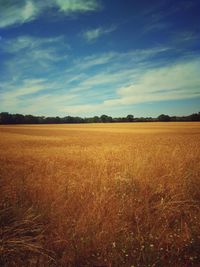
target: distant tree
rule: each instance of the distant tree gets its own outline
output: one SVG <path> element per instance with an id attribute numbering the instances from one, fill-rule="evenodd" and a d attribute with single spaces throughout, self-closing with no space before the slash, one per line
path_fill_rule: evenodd
<path id="1" fill-rule="evenodd" d="M 1 112 L 0 115 L 0 123 L 3 124 L 12 124 L 13 122 L 13 118 L 12 114 L 10 114 L 7 112 Z"/>
<path id="2" fill-rule="evenodd" d="M 56 124 L 61 123 L 61 119 L 57 116 L 58 117 L 46 117 L 44 120 L 45 123 L 48 124 Z"/>
<path id="3" fill-rule="evenodd" d="M 13 117 L 13 123 L 17 124 L 21 124 L 24 123 L 25 120 L 24 115 L 20 114 L 14 114 Z"/>
<path id="4" fill-rule="evenodd" d="M 24 123 L 27 124 L 38 124 L 39 122 L 39 117 L 38 117 L 31 115 L 25 115 L 24 118 Z"/>
<path id="5" fill-rule="evenodd" d="M 39 118 L 38 116 L 38 123 L 41 124 L 45 123 L 45 117 L 44 116 L 40 116 Z"/>
<path id="6" fill-rule="evenodd" d="M 108 116 L 108 122 L 113 122 L 113 118 L 110 116 Z"/>
<path id="7" fill-rule="evenodd" d="M 7 112 L 1 112 L 0 115 L 0 124 L 39 124 L 46 123 L 50 124 L 71 123 L 97 123 L 101 122 L 105 123 L 112 122 L 146 122 L 160 121 L 164 122 L 171 121 L 200 121 L 200 111 L 199 113 L 195 113 L 187 116 L 174 116 L 170 117 L 169 115 L 162 114 L 156 118 L 148 117 L 146 117 L 134 118 L 134 116 L 130 114 L 125 117 L 121 117 L 113 118 L 104 114 L 99 117 L 97 116 L 85 118 L 68 116 L 60 118 L 59 116 L 53 117 L 35 116 L 31 115 L 13 114 L 11 114 Z"/>
<path id="8" fill-rule="evenodd" d="M 192 121 L 200 121 L 200 111 L 199 113 L 195 113 L 189 116 L 189 119 Z"/>
<path id="9" fill-rule="evenodd" d="M 59 124 L 61 121 L 60 117 L 56 116 L 54 119 L 54 122 L 57 124 Z"/>
<path id="10" fill-rule="evenodd" d="M 83 118 L 79 117 L 74 117 L 74 123 L 84 123 L 85 121 Z"/>
<path id="11" fill-rule="evenodd" d="M 169 115 L 162 114 L 158 116 L 158 121 L 165 122 L 171 121 L 169 120 L 171 119 Z"/>
<path id="12" fill-rule="evenodd" d="M 61 121 L 63 123 L 84 123 L 85 121 L 83 118 L 79 117 L 65 116 L 67 117 L 62 118 Z"/>
<path id="13" fill-rule="evenodd" d="M 98 116 L 94 116 L 93 118 L 93 122 L 96 123 L 100 122 L 100 118 Z"/>
<path id="14" fill-rule="evenodd" d="M 74 121 L 73 117 L 69 116 L 65 116 L 67 117 L 64 117 L 64 123 L 74 123 Z"/>
<path id="15" fill-rule="evenodd" d="M 136 120 L 139 122 L 146 122 L 146 118 L 142 117 L 141 117 Z"/>
<path id="16" fill-rule="evenodd" d="M 127 122 L 133 122 L 134 120 L 134 116 L 130 114 L 128 116 L 127 114 L 126 120 L 127 118 Z"/>
<path id="17" fill-rule="evenodd" d="M 179 117 L 175 116 L 173 116 L 170 118 L 172 119 L 170 120 L 175 122 L 179 120 Z"/>
<path id="18" fill-rule="evenodd" d="M 103 115 L 102 114 L 100 118 L 101 122 L 105 123 L 108 122 L 112 122 L 113 120 L 111 116 Z"/>

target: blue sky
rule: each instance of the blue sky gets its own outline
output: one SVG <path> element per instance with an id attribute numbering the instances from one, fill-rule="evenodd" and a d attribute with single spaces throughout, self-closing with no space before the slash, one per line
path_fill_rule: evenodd
<path id="1" fill-rule="evenodd" d="M 13 113 L 53 116 L 91 116 L 105 114 L 113 116 L 123 116 L 130 114 L 137 116 L 157 116 L 162 113 L 173 115 L 184 115 L 200 111 L 200 0 L 194 0 L 171 1 L 167 0 L 138 1 L 132 0 L 0 0 L 0 111 L 7 111 Z"/>

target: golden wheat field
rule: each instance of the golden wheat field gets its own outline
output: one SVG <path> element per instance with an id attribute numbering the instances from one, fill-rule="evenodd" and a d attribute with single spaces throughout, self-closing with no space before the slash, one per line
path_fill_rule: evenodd
<path id="1" fill-rule="evenodd" d="M 90 124 L 68 125 L 40 125 L 0 126 L 0 184 L 1 188 L 0 203 L 0 266 L 33 267 L 90 267 L 94 266 L 117 267 L 181 267 L 200 266 L 200 123 L 123 123 L 121 124 Z"/>

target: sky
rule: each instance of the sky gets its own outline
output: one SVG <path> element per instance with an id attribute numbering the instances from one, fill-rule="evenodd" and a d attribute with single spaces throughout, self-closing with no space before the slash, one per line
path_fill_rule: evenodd
<path id="1" fill-rule="evenodd" d="M 50 116 L 79 116 L 86 117 L 105 114 L 115 117 L 132 114 L 136 117 L 155 117 L 163 113 L 171 115 L 186 115 L 200 111 L 200 0 L 194 0 L 86 0 L 0 0 L 0 112 L 4 112 Z"/>

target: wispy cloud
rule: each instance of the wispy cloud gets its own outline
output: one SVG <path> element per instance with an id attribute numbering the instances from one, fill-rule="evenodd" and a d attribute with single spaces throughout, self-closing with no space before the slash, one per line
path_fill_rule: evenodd
<path id="1" fill-rule="evenodd" d="M 21 79 L 24 79 L 24 76 L 32 74 L 32 75 L 38 75 L 42 73 L 48 72 L 49 69 L 54 68 L 54 63 L 65 62 L 68 56 L 67 54 L 70 48 L 64 37 L 65 36 L 47 37 L 35 37 L 26 35 L 24 36 L 19 36 L 15 38 L 6 39 L 2 39 L 0 46 L 0 50 L 9 55 L 8 59 L 4 62 L 2 62 L 6 71 L 7 75 L 21 76 Z M 9 77 L 6 78 L 9 79 Z"/>
<path id="2" fill-rule="evenodd" d="M 105 66 L 108 72 L 111 67 L 111 72 L 114 71 L 114 72 L 119 69 L 122 73 L 125 66 L 126 69 L 128 65 L 129 66 L 132 67 L 132 64 L 139 64 L 143 62 L 148 62 L 150 58 L 151 59 L 159 55 L 165 54 L 166 53 L 172 49 L 169 47 L 162 47 L 158 46 L 160 47 L 156 47 L 148 49 L 138 49 L 132 50 L 125 52 L 118 52 L 112 51 L 105 53 L 95 54 L 78 59 L 74 60 L 72 66 L 67 72 L 82 71 L 86 71 L 90 69 L 99 68 L 103 68 L 105 73 Z"/>
<path id="3" fill-rule="evenodd" d="M 15 106 L 10 109 L 15 109 L 17 105 L 17 110 L 24 114 L 31 113 L 29 114 L 43 115 L 50 116 L 50 115 L 54 116 L 61 113 L 58 110 L 58 106 L 65 106 L 67 102 L 68 103 L 72 103 L 72 104 L 77 101 L 78 96 L 76 94 L 72 94 L 66 93 L 62 94 L 56 93 L 58 94 L 53 94 L 53 98 L 51 93 L 48 93 L 34 97 L 34 99 L 28 98 L 26 98 L 26 104 L 23 103 L 25 102 L 18 99 L 14 102 Z M 36 109 L 36 104 L 34 103 L 37 103 L 37 107 Z M 49 109 L 50 105 L 51 107 L 50 111 Z"/>
<path id="4" fill-rule="evenodd" d="M 47 10 L 55 7 L 58 11 L 63 12 L 64 15 L 68 15 L 80 13 L 84 13 L 99 10 L 101 6 L 98 0 L 45 0 L 41 1 L 33 0 L 26 0 L 14 1 L 0 0 L 0 28 L 8 27 L 13 25 L 22 24 L 36 19 Z"/>
<path id="5" fill-rule="evenodd" d="M 23 97 L 30 97 L 30 95 L 32 95 L 45 90 L 45 89 L 49 89 L 49 86 L 44 79 L 27 79 L 23 81 L 18 85 L 17 86 L 13 83 L 11 82 L 3 85 L 6 86 L 6 91 L 2 91 L 0 94 L 0 99 L 2 107 L 6 109 L 11 109 L 11 111 L 13 107 L 20 106 L 20 98 Z"/>
<path id="6" fill-rule="evenodd" d="M 76 98 L 76 94 L 72 94 L 64 92 L 61 94 L 57 91 L 55 87 L 55 83 L 51 83 L 45 79 L 24 79 L 20 84 L 16 85 L 15 83 L 9 82 L 0 85 L 0 89 L 2 87 L 6 87 L 6 91 L 0 91 L 0 95 L 1 109 L 8 110 L 15 113 L 17 108 L 18 112 L 24 113 L 46 114 L 46 110 L 48 110 L 51 105 L 51 110 L 57 112 L 56 107 L 64 104 L 68 101 L 72 102 L 73 99 Z M 58 86 L 58 82 L 56 85 Z"/>
<path id="7" fill-rule="evenodd" d="M 111 51 L 106 53 L 98 53 L 87 56 L 81 56 L 77 59 L 70 55 L 65 58 L 63 52 L 67 50 L 67 46 L 66 39 L 62 36 L 43 38 L 39 37 L 21 36 L 8 40 L 4 39 L 1 47 L 5 52 L 9 54 L 6 65 L 11 78 L 7 78 L 8 82 L 2 82 L 0 86 L 0 99 L 2 108 L 9 111 L 27 113 L 50 115 L 62 115 L 66 114 L 86 116 L 93 114 L 99 114 L 103 111 L 107 113 L 139 103 L 151 102 L 178 99 L 184 99 L 193 98 L 200 95 L 199 90 L 200 79 L 198 73 L 200 65 L 199 58 L 189 57 L 180 59 L 175 61 L 166 60 L 166 56 L 174 56 L 174 51 L 169 47 L 161 46 L 145 49 L 137 49 L 124 52 Z"/>
<path id="8" fill-rule="evenodd" d="M 29 51 L 35 49 L 42 47 L 45 48 L 48 46 L 52 45 L 56 45 L 59 43 L 60 43 L 64 42 L 64 38 L 63 36 L 51 37 L 38 37 L 27 35 L 23 35 L 15 38 L 7 39 L 6 39 L 2 41 L 2 45 L 5 51 L 11 53 L 16 53 L 21 51 L 22 50 L 28 49 Z"/>
<path id="9" fill-rule="evenodd" d="M 98 10 L 101 6 L 100 3 L 95 0 L 55 0 L 56 5 L 57 4 L 61 11 L 62 11 L 69 14 L 72 13 L 81 13 Z"/>
<path id="10" fill-rule="evenodd" d="M 191 13 L 192 8 L 194 8 L 197 4 L 198 6 L 198 1 L 193 1 L 184 0 L 180 1 L 175 1 L 169 5 L 169 1 L 158 1 L 153 5 L 152 5 L 148 8 L 144 8 L 141 13 L 139 11 L 138 17 L 142 17 L 143 23 L 143 30 L 140 32 L 143 34 L 148 34 L 157 33 L 157 35 L 163 31 L 165 31 L 166 35 L 169 35 L 175 31 L 175 30 L 180 29 L 179 25 L 176 23 L 176 19 L 174 19 L 178 16 L 182 16 L 184 12 L 185 13 Z M 183 29 L 182 27 L 181 32 Z"/>
<path id="11" fill-rule="evenodd" d="M 82 70 L 86 70 L 90 68 L 96 67 L 97 66 L 101 66 L 111 62 L 114 58 L 116 55 L 116 53 L 112 52 L 106 52 L 108 53 L 104 53 L 99 55 L 94 54 L 96 55 L 87 56 L 83 58 L 76 60 L 74 60 L 74 67 L 79 69 Z"/>
<path id="12" fill-rule="evenodd" d="M 174 100 L 186 99 L 200 97 L 200 92 L 199 88 L 200 80 L 199 74 L 198 74 L 200 66 L 200 61 L 196 59 L 195 60 L 185 61 L 170 65 L 165 67 L 153 68 L 144 72 L 137 73 L 134 77 L 130 85 L 123 86 L 115 90 L 116 95 L 109 99 L 103 100 L 102 102 L 93 104 L 81 104 L 69 106 L 60 110 L 63 112 L 67 112 L 71 114 L 79 114 L 83 113 L 85 114 L 97 112 L 98 113 L 103 110 L 108 110 L 111 108 L 117 108 L 120 106 L 125 106 L 132 105 L 140 103 L 161 101 Z M 124 72 L 124 77 L 128 74 Z M 103 75 L 101 78 L 103 79 Z"/>
<path id="13" fill-rule="evenodd" d="M 21 36 L 11 40 L 4 40 L 3 49 L 12 56 L 6 65 L 10 73 L 10 78 L 0 86 L 1 94 L 1 106 L 6 110 L 12 111 L 14 109 L 30 112 L 31 111 L 35 114 L 36 111 L 45 114 L 51 106 L 51 111 L 54 110 L 54 114 L 64 113 L 66 106 L 75 105 L 74 108 L 81 105 L 84 110 L 88 107 L 87 101 L 105 101 L 113 98 L 116 94 L 116 89 L 120 86 L 124 86 L 131 83 L 138 73 L 147 67 L 148 59 L 165 52 L 168 48 L 156 48 L 152 49 L 131 51 L 123 53 L 111 52 L 82 57 L 78 60 L 71 59 L 69 66 L 65 60 L 63 65 L 63 54 L 60 60 L 60 48 L 65 41 L 64 37 L 44 38 L 25 36 Z M 61 60 L 63 68 L 57 67 Z M 56 57 L 52 56 L 54 51 Z M 32 67 L 36 64 L 36 68 Z M 73 106 L 71 111 L 73 113 Z"/>
<path id="14" fill-rule="evenodd" d="M 105 101 L 105 105 L 117 105 L 122 104 L 122 105 L 139 103 L 143 102 L 158 101 L 176 99 L 181 99 L 195 97 L 200 96 L 199 83 L 200 85 L 200 78 L 198 74 L 198 70 L 200 66 L 199 60 L 194 60 L 190 61 L 185 61 L 171 65 L 166 67 L 156 68 L 148 71 L 139 77 L 136 82 L 128 86 L 123 87 L 117 90 L 118 98 L 109 101 Z M 190 88 L 190 90 L 187 89 Z"/>
<path id="15" fill-rule="evenodd" d="M 1 0 L 0 3 L 1 8 L 0 11 L 0 28 L 3 28 L 12 25 L 25 23 L 35 19 L 40 14 L 41 10 L 34 1 L 12 1 L 14 2 Z"/>
<path id="16" fill-rule="evenodd" d="M 184 47 L 186 45 L 190 45 L 194 44 L 200 40 L 200 36 L 199 32 L 194 30 L 189 30 L 191 31 L 174 31 L 172 34 L 172 40 L 171 42 L 175 45 L 173 46 Z"/>
<path id="17" fill-rule="evenodd" d="M 108 28 L 99 27 L 94 29 L 92 29 L 88 30 L 84 32 L 83 31 L 83 36 L 86 41 L 91 42 L 92 42 L 96 40 L 102 36 L 105 35 L 107 35 L 116 30 L 117 28 L 116 26 L 112 26 Z"/>

